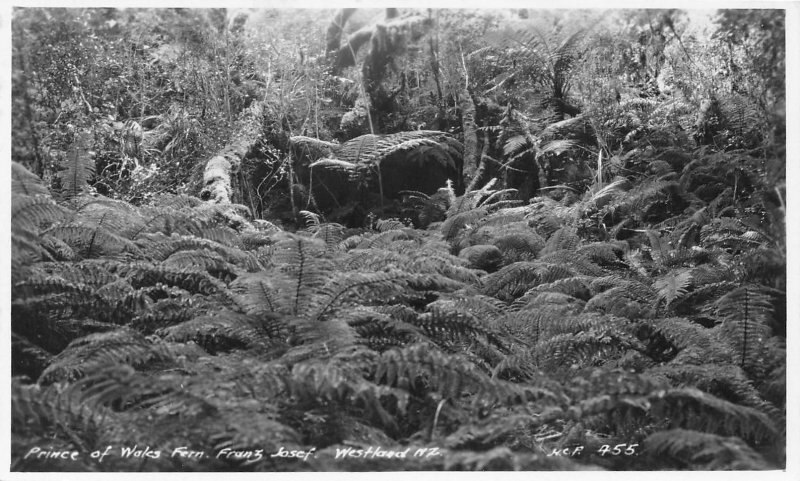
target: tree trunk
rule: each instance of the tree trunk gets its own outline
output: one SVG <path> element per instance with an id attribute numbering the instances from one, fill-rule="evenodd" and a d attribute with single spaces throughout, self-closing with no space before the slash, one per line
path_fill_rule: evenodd
<path id="1" fill-rule="evenodd" d="M 232 180 L 239 171 L 242 161 L 260 139 L 259 133 L 262 129 L 263 107 L 262 103 L 254 103 L 242 113 L 233 130 L 233 136 L 230 142 L 206 163 L 203 176 L 203 187 L 199 195 L 202 200 L 225 204 L 231 203 L 233 194 Z"/>
<path id="2" fill-rule="evenodd" d="M 478 136 L 477 125 L 475 121 L 476 113 L 475 105 L 469 91 L 466 88 L 462 90 L 460 106 L 462 114 L 462 118 L 464 141 L 464 157 L 463 164 L 465 185 L 470 185 L 476 174 L 479 162 L 478 141 Z"/>
<path id="3" fill-rule="evenodd" d="M 344 8 L 337 11 L 328 28 L 326 34 L 326 52 L 337 51 L 340 47 L 341 41 L 341 37 L 345 25 L 350 16 L 355 12 L 356 8 Z"/>

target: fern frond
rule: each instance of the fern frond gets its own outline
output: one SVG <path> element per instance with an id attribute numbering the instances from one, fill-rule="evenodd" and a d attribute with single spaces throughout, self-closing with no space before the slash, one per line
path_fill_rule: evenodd
<path id="1" fill-rule="evenodd" d="M 289 138 L 290 144 L 302 154 L 312 161 L 329 156 L 330 156 L 337 147 L 337 143 L 328 142 L 315 138 L 304 136 L 293 136 Z"/>
<path id="2" fill-rule="evenodd" d="M 276 243 L 273 255 L 273 260 L 283 271 L 293 277 L 291 292 L 292 297 L 291 312 L 296 315 L 300 313 L 302 308 L 306 307 L 315 290 L 323 285 L 326 281 L 329 262 L 323 257 L 327 247 L 319 239 L 311 239 L 282 233 L 282 240 Z"/>
<path id="3" fill-rule="evenodd" d="M 47 365 L 52 362 L 53 355 L 24 337 L 12 332 L 11 350 L 14 361 L 12 365 L 12 376 L 25 375 L 32 379 L 38 378 Z"/>
<path id="4" fill-rule="evenodd" d="M 555 154 L 555 155 L 559 155 L 575 147 L 579 143 L 575 140 L 563 139 L 556 140 L 552 140 L 543 144 L 537 153 L 537 156 L 541 156 L 551 152 Z"/>
<path id="5" fill-rule="evenodd" d="M 117 410 L 146 410 L 150 413 L 156 413 L 160 416 L 178 415 L 190 417 L 206 416 L 218 413 L 216 407 L 201 398 L 187 393 L 168 376 L 155 378 L 138 373 L 130 365 L 118 364 L 107 366 L 100 366 L 95 370 L 87 373 L 83 378 L 69 386 L 65 394 L 91 410 L 98 410 L 102 407 L 113 407 Z"/>
<path id="6" fill-rule="evenodd" d="M 530 143 L 528 135 L 516 135 L 511 137 L 504 143 L 503 148 L 503 153 L 506 157 L 519 154 L 520 151 L 528 151 L 534 146 Z"/>
<path id="7" fill-rule="evenodd" d="M 769 326 L 773 315 L 772 299 L 770 295 L 758 286 L 745 285 L 730 292 L 716 301 L 715 305 L 717 314 L 723 321 L 722 332 L 735 349 L 736 361 L 739 366 L 758 373 L 762 367 L 763 357 L 762 353 L 766 341 L 772 333 Z"/>
<path id="8" fill-rule="evenodd" d="M 440 304 L 432 307 L 428 313 L 424 313 L 416 317 L 411 323 L 420 327 L 430 336 L 435 339 L 458 339 L 462 338 L 473 339 L 477 336 L 483 337 L 488 341 L 503 350 L 507 349 L 505 344 L 493 330 L 471 313 L 455 309 L 450 309 L 445 305 Z"/>
<path id="9" fill-rule="evenodd" d="M 381 272 L 369 273 L 349 272 L 334 276 L 330 281 L 320 288 L 319 293 L 313 300 L 314 307 L 310 310 L 309 319 L 318 320 L 336 305 L 343 302 L 349 297 L 354 297 L 364 299 L 380 299 L 384 302 L 392 302 L 394 295 L 398 295 L 405 285 L 409 275 L 401 271 Z"/>
<path id="10" fill-rule="evenodd" d="M 115 272 L 120 276 L 128 280 L 135 289 L 151 286 L 155 286 L 159 283 L 180 288 L 192 293 L 211 294 L 225 290 L 224 284 L 217 279 L 205 272 L 193 269 L 170 267 L 141 262 L 132 264 L 118 266 Z"/>
<path id="11" fill-rule="evenodd" d="M 67 210 L 56 204 L 51 198 L 44 196 L 38 196 L 32 197 L 22 194 L 12 195 L 11 221 L 14 228 L 30 231 L 36 233 L 41 226 L 55 223 L 59 221 L 63 221 L 67 214 Z"/>
<path id="12" fill-rule="evenodd" d="M 570 298 L 568 302 L 578 301 L 582 299 L 587 301 L 590 296 L 589 287 L 592 278 L 589 276 L 580 275 L 559 279 L 551 282 L 539 284 L 529 290 L 512 304 L 512 310 L 517 306 L 521 308 L 533 302 L 540 304 L 543 300 L 540 294 L 545 293 L 555 293 L 567 295 Z M 553 302 L 548 297 L 547 303 Z"/>
<path id="13" fill-rule="evenodd" d="M 105 366 L 116 364 L 128 364 L 135 367 L 142 366 L 154 362 L 168 362 L 172 360 L 163 346 L 157 343 L 153 343 L 137 332 L 130 329 L 123 328 L 108 332 L 92 334 L 71 342 L 67 348 L 55 357 L 52 362 L 42 374 L 38 382 L 49 383 L 63 379 L 70 380 L 80 378 L 86 373 Z"/>
<path id="14" fill-rule="evenodd" d="M 195 298 L 183 296 L 177 299 L 171 298 L 161 299 L 151 304 L 148 304 L 146 308 L 140 312 L 131 320 L 130 327 L 148 335 L 153 333 L 158 329 L 182 323 L 190 320 L 196 316 L 198 311 L 194 304 L 199 300 Z"/>
<path id="15" fill-rule="evenodd" d="M 140 255 L 139 248 L 131 241 L 114 233 L 103 227 L 93 227 L 76 224 L 67 224 L 54 227 L 44 232 L 45 234 L 53 237 L 69 245 L 76 254 L 85 259 L 104 257 L 112 257 L 126 252 Z"/>
<path id="16" fill-rule="evenodd" d="M 623 286 L 611 288 L 593 296 L 587 303 L 585 307 L 586 312 L 594 311 L 632 319 L 653 317 L 655 313 L 655 303 L 656 295 L 649 287 L 637 282 L 629 282 Z"/>
<path id="17" fill-rule="evenodd" d="M 659 302 L 663 301 L 668 306 L 674 301 L 684 296 L 687 292 L 687 290 L 692 283 L 692 275 L 690 270 L 683 270 L 681 271 L 668 273 L 655 281 L 652 287 L 657 291 L 656 298 Z"/>
<path id="18" fill-rule="evenodd" d="M 420 238 L 420 234 L 415 230 L 407 228 L 383 231 L 375 234 L 365 235 L 354 247 L 358 249 L 362 249 L 385 248 L 390 244 L 398 240 L 416 240 Z"/>
<path id="19" fill-rule="evenodd" d="M 303 363 L 293 366 L 289 387 L 290 391 L 300 404 L 314 406 L 320 399 L 343 406 L 361 407 L 367 415 L 386 426 L 397 428 L 396 424 L 389 410 L 403 413 L 408 403 L 408 394 L 402 390 L 373 384 L 356 376 L 340 367 L 331 364 L 315 363 Z"/>
<path id="20" fill-rule="evenodd" d="M 358 308 L 345 314 L 346 322 L 355 329 L 356 333 L 361 337 L 369 348 L 378 352 L 382 352 L 390 348 L 401 347 L 409 343 L 426 341 L 427 337 L 418 327 L 384 313 L 367 308 Z"/>
<path id="21" fill-rule="evenodd" d="M 331 159 L 322 159 L 312 163 L 309 167 L 312 169 L 317 167 L 325 169 L 339 170 L 344 172 L 353 177 L 357 176 L 359 166 L 354 163 L 343 161 L 345 160 Z"/>
<path id="22" fill-rule="evenodd" d="M 629 247 L 626 241 L 617 241 L 615 242 L 597 242 L 580 246 L 576 251 L 578 255 L 586 257 L 589 261 L 602 267 L 611 268 L 623 268 L 627 267 L 622 261 L 624 253 Z"/>
<path id="23" fill-rule="evenodd" d="M 693 388 L 682 388 L 664 391 L 656 393 L 649 398 L 652 405 L 651 410 L 652 415 L 664 419 L 668 419 L 671 427 L 678 428 L 685 428 L 690 427 L 697 430 L 728 436 L 736 436 L 755 442 L 772 442 L 778 434 L 777 429 L 767 415 L 755 409 L 725 401 L 712 395 Z"/>
<path id="24" fill-rule="evenodd" d="M 135 207 L 123 201 L 115 200 L 98 195 L 81 194 L 70 201 L 70 205 L 76 210 L 72 222 L 93 227 L 103 227 L 123 237 L 131 238 L 145 227 L 145 219 Z"/>
<path id="25" fill-rule="evenodd" d="M 40 178 L 27 169 L 18 162 L 12 161 L 12 169 L 11 173 L 12 183 L 12 197 L 18 195 L 24 195 L 32 197 L 39 195 L 50 196 L 49 191 Z"/>
<path id="26" fill-rule="evenodd" d="M 66 155 L 65 169 L 58 174 L 61 181 L 62 190 L 61 193 L 66 199 L 70 199 L 78 195 L 88 188 L 88 184 L 94 175 L 95 167 L 94 161 L 89 154 L 91 140 L 91 134 L 87 133 L 82 133 L 77 135 Z"/>
<path id="27" fill-rule="evenodd" d="M 540 262 L 551 264 L 559 264 L 567 266 L 572 270 L 578 274 L 593 276 L 597 277 L 605 275 L 606 271 L 592 262 L 590 259 L 577 253 L 577 251 L 566 249 L 561 249 L 546 253 L 542 252 L 539 259 Z"/>
<path id="28" fill-rule="evenodd" d="M 542 255 L 554 252 L 560 250 L 575 250 L 580 243 L 580 239 L 577 235 L 577 230 L 573 227 L 564 226 L 555 232 L 550 236 L 541 252 Z"/>
<path id="29" fill-rule="evenodd" d="M 746 406 L 762 411 L 772 419 L 777 421 L 785 416 L 773 405 L 763 399 L 741 368 L 728 364 L 717 364 L 709 363 L 696 365 L 678 364 L 672 363 L 652 368 L 647 373 L 656 376 L 663 376 L 670 380 L 671 384 L 677 386 L 689 386 L 697 388 L 727 401 Z"/>
<path id="30" fill-rule="evenodd" d="M 545 241 L 535 232 L 530 231 L 528 232 L 510 233 L 499 237 L 493 240 L 492 244 L 498 248 L 502 253 L 507 262 L 511 263 L 521 261 L 529 261 L 534 259 L 545 247 Z"/>
<path id="31" fill-rule="evenodd" d="M 360 340 L 355 329 L 348 324 L 346 318 L 335 317 L 322 321 L 314 320 L 307 317 L 292 318 L 290 324 L 293 333 L 293 337 L 297 340 L 287 352 L 281 356 L 281 362 L 291 365 L 314 360 L 318 361 L 331 359 L 338 355 L 349 352 L 359 347 Z"/>
<path id="32" fill-rule="evenodd" d="M 541 340 L 535 347 L 537 358 L 542 361 L 541 368 L 560 369 L 577 366 L 591 366 L 606 363 L 630 349 L 641 350 L 643 346 L 628 330 L 623 319 L 607 317 L 604 323 L 598 324 L 598 318 L 578 316 L 574 318 L 575 324 L 562 326 L 570 330 L 580 329 L 577 333 L 556 334 L 546 339 Z"/>
<path id="33" fill-rule="evenodd" d="M 41 263 L 39 266 L 49 273 L 57 275 L 68 282 L 84 284 L 98 288 L 121 280 L 117 275 L 111 273 L 107 266 L 97 262 L 88 260 L 77 263 L 65 263 L 61 262 L 45 263 Z"/>
<path id="34" fill-rule="evenodd" d="M 638 332 L 639 338 L 648 341 L 648 354 L 654 357 L 665 357 L 657 351 L 677 351 L 671 353 L 673 364 L 703 364 L 712 362 L 722 364 L 732 363 L 732 350 L 719 339 L 716 331 L 705 328 L 687 319 L 682 318 L 642 319 Z"/>
<path id="35" fill-rule="evenodd" d="M 263 316 L 256 318 L 230 311 L 224 310 L 156 331 L 160 335 L 168 342 L 182 342 L 193 341 L 212 354 L 228 351 L 233 349 L 258 347 L 266 349 L 274 347 L 278 343 L 275 339 L 286 328 L 275 318 L 270 318 Z"/>
<path id="36" fill-rule="evenodd" d="M 377 159 L 380 148 L 379 144 L 380 136 L 372 134 L 366 134 L 350 140 L 342 144 L 337 148 L 335 153 L 336 157 L 346 162 L 351 164 L 372 162 Z"/>
<path id="37" fill-rule="evenodd" d="M 649 457 L 662 463 L 666 461 L 677 469 L 689 469 L 706 471 L 715 470 L 758 470 L 775 469 L 765 459 L 739 438 L 722 436 L 686 429 L 671 429 L 654 433 L 648 436 L 643 442 Z"/>
<path id="38" fill-rule="evenodd" d="M 190 269 L 204 271 L 224 281 L 228 282 L 234 279 L 238 276 L 239 269 L 225 260 L 224 258 L 215 252 L 207 249 L 197 249 L 195 250 L 182 250 L 171 255 L 163 261 L 162 265 L 167 268 Z"/>
<path id="39" fill-rule="evenodd" d="M 511 300 L 517 298 L 536 285 L 543 283 L 549 283 L 562 278 L 573 277 L 576 273 L 566 265 L 551 264 L 538 261 L 531 262 L 517 262 L 505 267 L 494 273 L 484 277 L 484 293 L 505 300 Z"/>
<path id="40" fill-rule="evenodd" d="M 253 254 L 234 247 L 230 247 L 215 241 L 198 237 L 173 235 L 168 237 L 163 234 L 147 234 L 140 236 L 135 243 L 145 252 L 148 258 L 157 261 L 164 261 L 179 251 L 199 251 L 206 250 L 216 253 L 227 262 L 238 266 L 250 272 L 254 272 L 264 267 Z M 268 244 L 272 241 L 263 241 Z"/>
<path id="41" fill-rule="evenodd" d="M 527 388 L 502 381 L 492 379 L 474 368 L 472 364 L 460 357 L 447 355 L 437 351 L 432 346 L 424 344 L 416 344 L 400 350 L 391 350 L 382 354 L 375 372 L 375 381 L 403 389 L 409 389 L 417 378 L 427 379 L 431 390 L 446 398 L 459 399 L 466 397 L 475 405 L 498 402 L 508 404 L 524 402 L 529 398 L 537 399 L 544 404 L 555 403 L 558 398 L 554 393 L 545 389 Z"/>
<path id="42" fill-rule="evenodd" d="M 462 249 L 459 253 L 459 258 L 466 260 L 469 266 L 476 269 L 480 269 L 489 272 L 495 271 L 501 265 L 503 258 L 501 251 L 495 245 L 474 245 Z"/>
<path id="43" fill-rule="evenodd" d="M 457 213 L 448 217 L 441 226 L 441 231 L 443 236 L 446 241 L 453 241 L 462 230 L 470 227 L 470 225 L 475 223 L 489 212 L 489 206 L 485 206 L 463 212 Z"/>
<path id="44" fill-rule="evenodd" d="M 333 250 L 337 248 L 344 239 L 345 226 L 337 223 L 323 223 L 318 226 L 313 235 L 313 237 L 321 239 L 325 244 L 329 250 Z"/>
<path id="45" fill-rule="evenodd" d="M 291 283 L 289 278 L 279 279 L 277 278 L 285 274 L 266 271 L 241 276 L 231 283 L 229 287 L 237 304 L 248 314 L 257 315 L 282 311 L 289 308 L 291 304 L 291 300 L 287 291 L 280 288 Z"/>

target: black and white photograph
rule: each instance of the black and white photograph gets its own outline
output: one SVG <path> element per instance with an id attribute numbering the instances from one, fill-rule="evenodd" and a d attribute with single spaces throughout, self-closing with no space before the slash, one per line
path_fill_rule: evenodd
<path id="1" fill-rule="evenodd" d="M 787 402 L 788 335 L 797 295 L 787 295 L 787 205 L 787 155 L 797 161 L 797 77 L 787 82 L 787 65 L 797 68 L 796 32 L 797 2 L 607 6 L 558 9 L 558 3 L 433 5 L 324 4 L 314 8 L 279 4 L 148 6 L 18 4 L 0 14 L 7 39 L 3 77 L 4 156 L 11 173 L 6 187 L 10 256 L 2 256 L 8 285 L 2 307 L 6 363 L 3 458 L 8 477 L 92 473 L 412 472 L 465 471 L 581 472 L 756 471 L 788 474 L 798 403 Z"/>

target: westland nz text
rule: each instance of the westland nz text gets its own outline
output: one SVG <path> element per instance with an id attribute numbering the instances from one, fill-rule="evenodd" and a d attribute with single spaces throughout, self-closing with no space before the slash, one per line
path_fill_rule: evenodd
<path id="1" fill-rule="evenodd" d="M 411 447 L 401 451 L 383 450 L 380 446 L 374 447 L 371 446 L 366 449 L 342 448 L 336 448 L 336 452 L 335 459 L 358 458 L 407 458 L 411 451 Z M 432 457 L 442 455 L 438 447 L 432 447 L 430 448 L 418 448 L 410 455 L 413 457 Z"/>

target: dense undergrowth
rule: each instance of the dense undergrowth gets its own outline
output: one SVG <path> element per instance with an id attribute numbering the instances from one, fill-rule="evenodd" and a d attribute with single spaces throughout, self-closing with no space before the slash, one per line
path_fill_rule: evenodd
<path id="1" fill-rule="evenodd" d="M 189 196 L 164 196 L 151 206 L 138 207 L 96 195 L 58 192 L 55 199 L 37 178 L 15 163 L 13 171 L 13 296 L 12 470 L 165 470 L 646 469 L 769 469 L 785 465 L 785 251 L 781 209 L 756 176 L 742 173 L 735 201 L 725 176 L 715 176 L 718 186 L 700 181 L 720 161 L 757 162 L 745 153 L 705 154 L 701 149 L 692 160 L 654 175 L 646 170 L 575 196 L 534 198 L 527 206 L 513 199 L 516 192 L 487 185 L 459 197 L 447 189 L 427 199 L 429 210 L 443 214 L 424 231 L 393 220 L 379 220 L 370 229 L 348 229 L 308 213 L 306 227 L 291 234 L 265 221 L 243 222 L 235 206 L 209 205 Z M 392 450 L 435 448 L 432 454 L 404 459 L 336 458 L 337 449 L 370 447 Z M 79 461 L 31 457 L 36 446 L 42 450 L 78 450 Z M 306 460 L 269 457 L 268 453 L 317 448 Z M 225 449 L 266 453 L 257 463 L 226 455 Z M 119 448 L 151 449 L 150 455 L 120 457 Z M 181 447 L 206 454 L 202 459 L 172 455 Z M 99 463 L 88 454 L 109 446 L 115 449 Z M 580 447 L 580 456 L 548 456 L 555 451 Z M 616 457 L 607 451 L 619 445 L 628 451 Z"/>
<path id="2" fill-rule="evenodd" d="M 11 471 L 218 471 L 782 469 L 785 465 L 786 402 L 785 76 L 783 11 L 719 11 L 706 30 L 690 29 L 695 16 L 679 10 L 589 12 L 389 9 L 328 11 L 258 10 L 18 9 L 14 12 L 11 263 Z M 222 196 L 204 195 L 214 181 Z"/>

